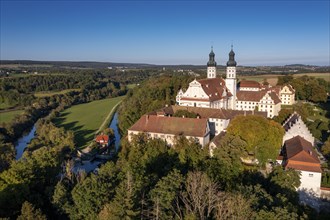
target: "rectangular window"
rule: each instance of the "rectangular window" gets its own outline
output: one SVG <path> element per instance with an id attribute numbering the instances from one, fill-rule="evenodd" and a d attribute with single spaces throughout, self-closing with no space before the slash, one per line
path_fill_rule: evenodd
<path id="1" fill-rule="evenodd" d="M 313 177 L 313 173 L 312 175 L 310 172 L 309 177 Z"/>

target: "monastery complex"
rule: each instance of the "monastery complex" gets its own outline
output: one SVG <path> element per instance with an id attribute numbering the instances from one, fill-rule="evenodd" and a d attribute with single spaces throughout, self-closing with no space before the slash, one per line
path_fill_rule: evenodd
<path id="1" fill-rule="evenodd" d="M 168 106 L 142 116 L 135 124 L 128 129 L 128 140 L 132 141 L 134 135 L 142 133 L 146 134 L 148 138 L 159 138 L 163 140 L 170 146 L 174 144 L 177 137 L 183 136 L 189 139 L 193 139 L 203 147 L 209 145 L 211 155 L 214 148 L 218 147 L 219 141 L 224 134 L 231 120 L 238 115 L 259 115 L 266 118 L 272 118 L 278 115 L 282 105 L 291 105 L 295 103 L 295 90 L 291 85 L 277 86 L 264 85 L 254 81 L 249 81 L 243 80 L 237 83 L 235 54 L 232 48 L 230 51 L 226 69 L 226 79 L 217 77 L 217 72 L 215 59 L 215 55 L 212 47 L 207 64 L 207 79 L 193 80 L 187 89 L 180 89 L 176 97 L 176 105 Z M 291 168 L 300 172 L 301 176 L 301 185 L 297 190 L 309 193 L 311 192 L 318 197 L 321 195 L 321 176 L 322 172 L 318 155 L 314 148 L 314 138 L 298 114 L 294 113 L 282 124 L 285 131 L 283 139 L 283 146 L 276 161 L 286 169 Z M 190 112 L 198 115 L 194 118 L 182 117 L 175 116 L 178 111 Z"/>

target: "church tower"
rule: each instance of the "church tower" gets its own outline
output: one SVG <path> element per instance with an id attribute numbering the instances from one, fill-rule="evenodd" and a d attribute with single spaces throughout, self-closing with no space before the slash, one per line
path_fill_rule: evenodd
<path id="1" fill-rule="evenodd" d="M 235 54 L 233 50 L 233 45 L 231 45 L 231 50 L 229 54 L 229 59 L 227 63 L 226 74 L 226 85 L 229 90 L 232 94 L 233 95 L 228 104 L 230 109 L 236 109 L 236 93 L 237 87 L 236 70 L 236 66 L 237 64 L 235 60 Z"/>
<path id="2" fill-rule="evenodd" d="M 216 78 L 216 68 L 215 55 L 213 51 L 213 45 L 211 48 L 211 51 L 209 55 L 209 60 L 207 64 L 207 78 Z"/>

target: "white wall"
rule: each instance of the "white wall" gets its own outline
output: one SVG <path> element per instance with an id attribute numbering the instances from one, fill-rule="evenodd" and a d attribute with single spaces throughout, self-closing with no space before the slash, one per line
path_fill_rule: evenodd
<path id="1" fill-rule="evenodd" d="M 216 67 L 207 67 L 207 78 L 216 78 Z"/>
<path id="2" fill-rule="evenodd" d="M 150 132 L 146 132 L 149 139 L 150 138 L 158 138 L 166 141 L 169 146 L 170 146 L 174 145 L 175 139 L 176 136 L 171 134 L 156 133 Z M 208 144 L 210 140 L 210 134 L 208 131 L 207 133 L 204 137 L 200 137 L 186 136 L 184 136 L 188 139 L 192 138 L 196 140 L 202 147 Z M 131 142 L 133 138 L 134 135 L 139 135 L 137 134 L 142 133 L 144 132 L 132 131 L 128 130 L 128 141 Z"/>
<path id="3" fill-rule="evenodd" d="M 294 137 L 299 135 L 300 136 L 304 138 L 304 139 L 308 141 L 313 145 L 314 145 L 314 138 L 312 134 L 310 132 L 307 127 L 302 120 L 300 116 L 298 120 L 298 121 L 293 124 L 285 134 L 283 138 L 283 145 L 285 141 L 290 139 Z"/>
<path id="4" fill-rule="evenodd" d="M 240 87 L 239 90 L 242 91 L 259 91 L 260 89 L 259 88 L 249 87 Z"/>
<path id="5" fill-rule="evenodd" d="M 318 196 L 320 196 L 321 177 L 321 173 L 316 172 L 302 171 L 301 172 L 300 178 L 301 184 L 298 189 L 299 190 L 308 190 L 306 191 L 313 190 L 316 194 Z"/>
<path id="6" fill-rule="evenodd" d="M 236 94 L 237 86 L 236 71 L 236 67 L 227 67 L 226 70 L 226 78 L 225 83 L 226 81 L 226 86 L 231 93 L 232 93 L 233 97 L 229 101 L 228 109 L 236 109 Z"/>

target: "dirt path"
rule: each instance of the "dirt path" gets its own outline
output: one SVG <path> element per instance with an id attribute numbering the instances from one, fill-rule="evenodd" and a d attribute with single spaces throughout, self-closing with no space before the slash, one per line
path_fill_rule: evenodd
<path id="1" fill-rule="evenodd" d="M 117 103 L 111 110 L 99 128 L 95 133 L 96 134 L 100 132 L 105 126 L 108 121 L 109 123 L 109 118 L 111 117 L 114 112 L 115 110 L 116 112 L 117 106 L 123 101 L 121 101 Z M 82 150 L 83 153 L 89 153 L 91 151 L 91 147 L 93 143 L 93 140 L 87 147 Z"/>

